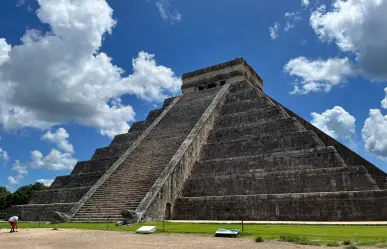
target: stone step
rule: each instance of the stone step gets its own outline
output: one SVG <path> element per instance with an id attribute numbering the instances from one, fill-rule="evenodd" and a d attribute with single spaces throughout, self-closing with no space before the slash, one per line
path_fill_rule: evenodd
<path id="1" fill-rule="evenodd" d="M 226 127 L 237 126 L 241 124 L 248 124 L 253 123 L 266 122 L 270 119 L 280 118 L 287 117 L 286 113 L 278 106 L 269 106 L 271 107 L 264 108 L 252 109 L 246 112 L 240 112 L 232 114 L 227 115 L 223 115 L 219 117 L 216 123 L 216 127 Z"/>
<path id="2" fill-rule="evenodd" d="M 87 218 L 104 218 L 104 217 L 108 218 L 110 216 L 112 218 L 122 218 L 121 213 L 120 215 L 121 210 L 116 210 L 115 212 L 97 213 L 86 213 L 80 214 L 75 217 L 80 218 L 82 217 Z"/>
<path id="3" fill-rule="evenodd" d="M 154 120 L 162 113 L 164 109 L 162 108 L 159 109 L 151 110 L 148 115 L 146 119 L 147 120 Z"/>
<path id="4" fill-rule="evenodd" d="M 244 124 L 238 126 L 226 127 L 215 128 L 209 135 L 208 142 L 218 142 L 222 141 L 233 140 L 247 136 L 264 134 L 268 135 L 270 134 L 274 136 L 277 134 L 293 132 L 297 132 L 305 130 L 298 121 L 294 118 L 287 117 L 285 118 L 273 119 L 269 119 L 265 122 L 256 123 Z"/>
<path id="5" fill-rule="evenodd" d="M 135 132 L 130 132 L 123 134 L 116 135 L 112 141 L 109 146 L 115 145 L 130 144 L 130 145 L 140 136 L 142 132 L 140 131 L 133 131 Z"/>
<path id="6" fill-rule="evenodd" d="M 52 184 L 51 183 L 50 189 L 65 188 L 88 187 L 87 186 L 91 187 L 104 173 L 105 172 L 94 172 L 90 173 L 87 173 L 75 175 L 59 176 L 57 176 Z"/>
<path id="7" fill-rule="evenodd" d="M 120 193 L 121 192 L 115 192 L 109 195 L 107 193 L 109 192 L 97 192 L 93 194 L 93 199 L 92 197 L 91 201 L 96 200 L 110 198 L 115 198 L 119 199 L 128 195 L 130 195 L 132 199 L 145 196 L 145 195 L 148 191 L 150 188 L 145 191 L 128 191 Z"/>
<path id="8" fill-rule="evenodd" d="M 31 204 L 39 204 L 60 203 L 65 203 L 76 202 L 80 200 L 83 196 L 90 188 L 91 187 L 79 187 L 75 188 L 68 188 L 54 189 L 42 190 L 35 193 L 31 198 L 29 202 Z"/>
<path id="9" fill-rule="evenodd" d="M 256 109 L 274 106 L 274 104 L 267 98 L 256 98 L 254 99 L 250 99 L 246 100 L 223 105 L 221 111 L 221 115 L 225 115 L 232 114 L 240 112 L 245 112 L 252 109 Z"/>
<path id="10" fill-rule="evenodd" d="M 182 220 L 236 220 L 297 221 L 363 221 L 386 220 L 385 215 L 387 211 L 387 190 L 372 190 L 370 191 L 323 192 L 309 193 L 269 194 L 251 195 L 242 195 L 199 197 L 189 197 L 177 199 L 174 206 L 173 219 Z"/>
<path id="11" fill-rule="evenodd" d="M 231 83 L 229 88 L 229 92 L 233 93 L 243 91 L 247 89 L 250 89 L 254 87 L 246 81 L 244 79 L 243 81 L 235 82 L 236 83 Z"/>
<path id="12" fill-rule="evenodd" d="M 98 160 L 82 161 L 77 163 L 74 168 L 71 174 L 93 173 L 94 172 L 106 172 L 107 169 L 111 167 L 118 158 L 110 158 L 106 159 Z"/>
<path id="13" fill-rule="evenodd" d="M 70 222 L 71 223 L 85 223 L 83 222 L 92 223 L 101 223 L 114 222 L 122 220 L 122 215 L 121 217 L 117 217 L 119 216 L 117 215 L 114 216 L 110 218 L 111 219 L 103 217 L 99 218 L 89 218 L 91 219 L 80 217 L 82 218 L 72 218 Z"/>
<path id="14" fill-rule="evenodd" d="M 346 166 L 343 160 L 334 147 L 327 147 L 323 146 L 323 147 L 312 148 L 312 149 L 276 152 L 267 154 L 258 153 L 250 156 L 228 157 L 218 159 L 200 160 L 194 167 L 191 174 L 198 174 L 229 173 L 233 174 L 257 172 L 266 172 L 303 169 L 323 168 L 340 167 Z"/>
<path id="15" fill-rule="evenodd" d="M 265 97 L 265 95 L 260 92 L 256 89 L 250 88 L 252 89 L 246 89 L 236 92 L 232 92 L 227 94 L 225 103 L 228 104 L 235 102 L 243 101 L 246 100 L 260 98 Z"/>
<path id="16" fill-rule="evenodd" d="M 96 149 L 92 157 L 91 156 L 91 160 L 99 160 L 111 158 L 118 158 L 131 146 L 127 144 L 120 145 L 122 144 L 117 144 L 119 145 L 111 145 L 113 146 L 104 147 Z"/>
<path id="17" fill-rule="evenodd" d="M 132 124 L 128 132 L 142 132 L 146 130 L 154 121 L 155 120 L 150 119 L 149 120 L 145 120 L 132 123 Z"/>
<path id="18" fill-rule="evenodd" d="M 354 166 L 350 167 L 327 168 L 273 172 L 252 173 L 242 174 L 193 174 L 185 184 L 183 195 L 185 197 L 215 196 L 228 195 L 276 194 L 289 193 L 323 192 L 346 191 L 375 190 L 379 189 L 374 181 L 372 180 L 367 171 L 363 166 Z"/>
<path id="19" fill-rule="evenodd" d="M 201 152 L 201 158 L 205 160 L 210 159 L 230 157 L 254 155 L 261 153 L 270 153 L 278 151 L 284 151 L 316 148 L 324 145 L 312 131 L 303 131 L 289 134 L 282 134 L 275 136 L 258 136 L 254 137 L 228 141 L 205 144 Z"/>

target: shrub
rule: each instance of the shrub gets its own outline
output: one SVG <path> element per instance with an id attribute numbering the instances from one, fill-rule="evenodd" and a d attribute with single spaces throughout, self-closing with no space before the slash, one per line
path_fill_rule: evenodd
<path id="1" fill-rule="evenodd" d="M 337 242 L 328 242 L 326 245 L 329 247 L 338 247 L 341 245 Z"/>
<path id="2" fill-rule="evenodd" d="M 261 236 L 259 236 L 255 238 L 255 242 L 264 242 L 264 238 Z"/>
<path id="3" fill-rule="evenodd" d="M 279 238 L 280 241 L 289 242 L 302 245 L 321 245 L 318 242 L 309 240 L 304 237 L 302 237 L 294 235 L 280 235 Z"/>
<path id="4" fill-rule="evenodd" d="M 353 243 L 349 240 L 344 240 L 343 243 L 343 245 L 350 245 Z"/>
<path id="5" fill-rule="evenodd" d="M 358 247 L 354 245 L 350 245 L 346 247 L 344 248 L 346 249 L 358 249 Z"/>

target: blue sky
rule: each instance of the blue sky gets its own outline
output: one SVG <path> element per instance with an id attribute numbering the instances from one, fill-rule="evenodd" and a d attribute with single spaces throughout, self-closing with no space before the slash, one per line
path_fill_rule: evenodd
<path id="1" fill-rule="evenodd" d="M 88 160 L 97 148 L 107 146 L 114 135 L 126 132 L 134 121 L 144 119 L 149 111 L 161 105 L 166 96 L 180 95 L 181 75 L 187 72 L 243 56 L 263 79 L 265 92 L 381 168 L 387 171 L 387 101 L 386 97 L 387 61 L 387 35 L 386 0 L 319 0 L 226 1 L 222 0 L 139 0 L 131 1 L 109 0 L 6 0 L 0 3 L 0 162 L 0 184 L 14 190 L 19 186 L 41 180 L 47 184 L 58 175 L 67 175 L 76 162 Z"/>

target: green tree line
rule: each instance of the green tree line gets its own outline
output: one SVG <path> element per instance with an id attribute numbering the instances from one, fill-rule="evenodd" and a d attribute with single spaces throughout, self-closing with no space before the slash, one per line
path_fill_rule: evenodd
<path id="1" fill-rule="evenodd" d="M 4 187 L 0 186 L 0 210 L 4 210 L 11 206 L 15 205 L 19 205 L 28 204 L 28 203 L 30 199 L 34 194 L 36 192 L 40 190 L 44 190 L 48 188 L 41 183 L 37 182 L 37 183 L 32 184 L 19 187 L 16 191 L 12 193 L 8 191 L 6 187 Z"/>

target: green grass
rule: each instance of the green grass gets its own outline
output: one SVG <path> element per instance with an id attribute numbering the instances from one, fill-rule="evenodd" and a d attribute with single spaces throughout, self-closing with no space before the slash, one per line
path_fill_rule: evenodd
<path id="1" fill-rule="evenodd" d="M 385 247 L 387 240 L 387 226 L 359 226 L 353 225 L 347 226 L 341 225 L 337 226 L 329 225 L 264 225 L 244 224 L 244 233 L 241 229 L 241 237 L 253 239 L 261 235 L 265 240 L 278 240 L 281 235 L 282 240 L 294 243 L 320 245 L 324 245 L 338 243 L 343 244 L 344 241 L 352 241 L 357 246 L 375 245 L 376 246 Z M 241 228 L 241 224 L 199 224 L 181 223 L 165 222 L 165 233 L 182 233 L 204 235 L 213 235 L 218 228 Z M 39 227 L 44 228 L 53 228 L 64 229 L 68 228 L 77 229 L 107 230 L 107 223 L 77 223 L 51 224 L 46 225 L 42 223 Z M 113 223 L 109 224 L 109 230 L 120 231 L 134 231 L 144 225 L 155 225 L 157 228 L 157 233 L 162 233 L 162 222 L 150 222 L 143 224 L 138 224 L 131 226 L 117 226 Z M 39 228 L 38 222 L 23 222 L 18 224 L 21 229 L 26 228 Z M 9 229 L 9 223 L 0 223 L 0 228 L 5 228 Z"/>

